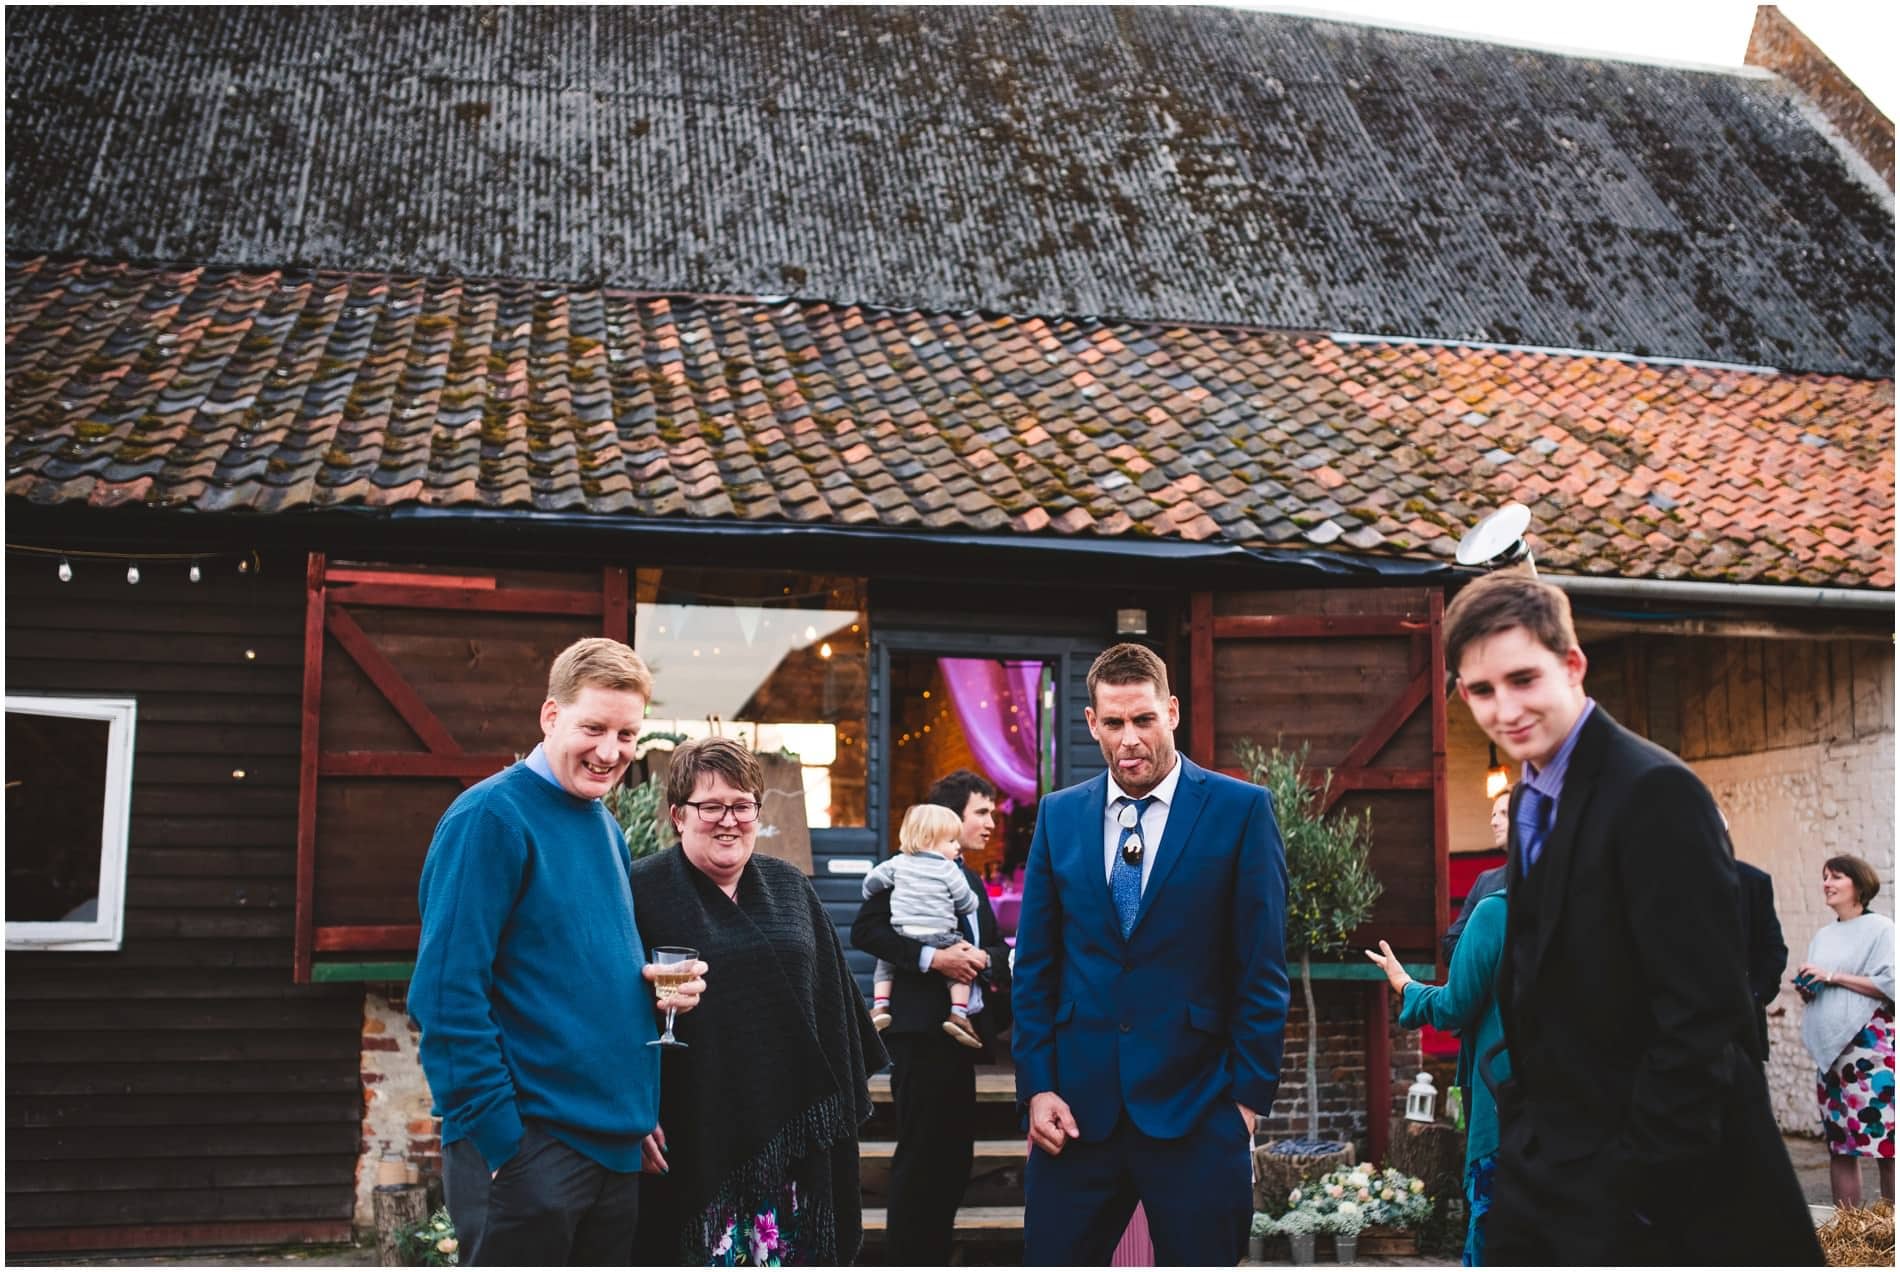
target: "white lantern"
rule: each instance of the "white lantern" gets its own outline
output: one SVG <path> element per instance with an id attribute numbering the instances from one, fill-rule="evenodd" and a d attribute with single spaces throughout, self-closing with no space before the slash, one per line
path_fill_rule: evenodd
<path id="1" fill-rule="evenodd" d="M 1435 1119 L 1435 1106 L 1437 1094 L 1431 1075 L 1422 1071 L 1407 1091 L 1405 1116 L 1407 1120 L 1431 1124 Z"/>

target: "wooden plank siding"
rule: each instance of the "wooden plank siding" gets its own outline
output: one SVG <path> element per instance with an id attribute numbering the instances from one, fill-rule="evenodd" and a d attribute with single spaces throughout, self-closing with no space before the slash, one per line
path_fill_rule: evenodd
<path id="1" fill-rule="evenodd" d="M 1894 652 L 1887 640 L 1727 638 L 1629 635 L 1606 641 L 1585 641 L 1591 660 L 1589 691 L 1613 716 L 1641 732 L 1690 762 L 1879 736 L 1894 729 Z"/>
<path id="2" fill-rule="evenodd" d="M 10 692 L 135 697 L 137 704 L 124 947 L 113 953 L 14 951 L 7 954 L 7 1249 L 9 1254 L 245 1240 L 333 1240 L 348 1236 L 362 1113 L 358 1052 L 362 1005 L 359 989 L 292 985 L 291 962 L 295 888 L 303 601 L 302 557 L 283 556 L 248 578 L 217 570 L 193 586 L 179 568 L 148 566 L 138 587 L 125 584 L 122 565 L 81 563 L 67 585 L 44 560 L 8 561 L 5 678 Z"/>

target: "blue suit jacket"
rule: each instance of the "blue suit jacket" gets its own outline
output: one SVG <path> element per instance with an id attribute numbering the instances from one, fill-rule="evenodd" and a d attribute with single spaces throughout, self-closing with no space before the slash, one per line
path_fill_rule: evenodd
<path id="1" fill-rule="evenodd" d="M 1265 1116 L 1277 1093 L 1289 992 L 1285 961 L 1286 874 L 1281 840 L 1266 790 L 1203 769 L 1179 755 L 1182 774 L 1132 932 L 1123 938 L 1103 866 L 1107 774 L 1043 799 L 1027 864 L 1015 959 L 1013 1048 L 1019 1103 L 1051 1090 L 1068 1102 L 1084 1141 L 1107 1137 L 1124 1111 L 1139 1130 L 1158 1139 L 1185 1136 L 1217 1105 L 1239 1101 Z"/>

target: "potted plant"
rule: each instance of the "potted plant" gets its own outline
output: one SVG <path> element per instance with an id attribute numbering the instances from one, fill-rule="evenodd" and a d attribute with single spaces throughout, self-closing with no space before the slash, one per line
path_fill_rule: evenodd
<path id="1" fill-rule="evenodd" d="M 1330 769 L 1322 774 L 1316 787 L 1309 779 L 1307 746 L 1292 754 L 1277 747 L 1268 750 L 1242 739 L 1235 752 L 1248 779 L 1270 791 L 1283 845 L 1288 878 L 1286 946 L 1289 957 L 1297 956 L 1307 1016 L 1304 1099 L 1306 1119 L 1305 1138 L 1275 1143 L 1258 1162 L 1262 1195 L 1274 1196 L 1310 1171 L 1351 1159 L 1350 1144 L 1320 1139 L 1318 1104 L 1319 1074 L 1317 1012 L 1311 973 L 1312 958 L 1344 951 L 1353 932 L 1368 920 L 1383 888 L 1367 864 L 1372 837 L 1369 813 L 1321 812 L 1331 781 Z M 1278 1158 L 1284 1171 L 1272 1166 Z"/>
<path id="2" fill-rule="evenodd" d="M 1334 1236 L 1337 1263 L 1351 1264 L 1356 1262 L 1358 1235 L 1366 1224 L 1366 1212 L 1357 1202 L 1343 1202 L 1325 1218 L 1326 1230 Z"/>
<path id="3" fill-rule="evenodd" d="M 1275 1231 L 1287 1237 L 1292 1264 L 1309 1265 L 1315 1263 L 1315 1245 L 1317 1233 L 1324 1227 L 1326 1222 L 1322 1214 L 1315 1210 L 1297 1206 L 1274 1222 Z"/>
<path id="4" fill-rule="evenodd" d="M 445 1207 L 437 1209 L 434 1214 L 417 1220 L 398 1231 L 395 1245 L 407 1266 L 457 1266 L 459 1262 L 459 1242 L 452 1220 Z"/>
<path id="5" fill-rule="evenodd" d="M 1255 1211 L 1252 1217 L 1249 1238 L 1249 1261 L 1256 1263 L 1264 1263 L 1267 1258 L 1266 1243 L 1277 1231 L 1275 1218 L 1263 1212 Z"/>

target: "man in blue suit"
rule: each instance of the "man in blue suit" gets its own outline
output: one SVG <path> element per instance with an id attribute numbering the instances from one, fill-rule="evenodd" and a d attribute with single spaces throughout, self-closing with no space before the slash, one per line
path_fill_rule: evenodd
<path id="1" fill-rule="evenodd" d="M 1087 721 L 1110 771 L 1043 799 L 1028 860 L 1015 957 L 1013 1050 L 1019 1095 L 1033 1145 L 1026 1170 L 1025 1263 L 1106 1265 L 1138 1200 L 1144 1205 L 1159 1264 L 1234 1266 L 1244 1251 L 1251 1208 L 1250 1145 L 1255 1115 L 1271 1107 L 1278 1085 L 1289 991 L 1285 962 L 1286 873 L 1279 831 L 1265 790 L 1200 768 L 1174 751 L 1178 710 L 1162 661 L 1144 646 L 1123 643 L 1103 652 L 1089 671 Z"/>

